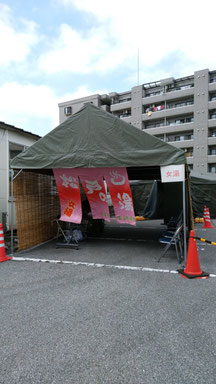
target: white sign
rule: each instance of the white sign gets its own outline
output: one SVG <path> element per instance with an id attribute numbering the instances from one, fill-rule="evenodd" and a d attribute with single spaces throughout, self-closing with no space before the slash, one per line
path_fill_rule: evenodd
<path id="1" fill-rule="evenodd" d="M 185 177 L 185 168 L 184 164 L 180 165 L 172 165 L 160 167 L 161 171 L 161 179 L 162 183 L 173 182 L 177 182 L 184 181 Z"/>

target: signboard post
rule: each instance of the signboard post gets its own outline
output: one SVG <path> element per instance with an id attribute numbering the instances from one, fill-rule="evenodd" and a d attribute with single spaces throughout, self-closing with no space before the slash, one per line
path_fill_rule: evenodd
<path id="1" fill-rule="evenodd" d="M 183 164 L 179 165 L 174 165 L 164 166 L 160 168 L 161 170 L 161 179 L 162 183 L 173 182 L 182 182 L 182 186 L 183 206 L 183 223 L 184 243 L 184 261 L 186 261 L 187 251 L 186 246 L 187 248 L 186 239 L 186 207 L 185 186 L 185 166 L 186 165 Z"/>

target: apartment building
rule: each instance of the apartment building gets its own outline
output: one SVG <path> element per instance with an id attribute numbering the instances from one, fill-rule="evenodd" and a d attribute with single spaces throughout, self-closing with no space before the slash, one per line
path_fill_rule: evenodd
<path id="1" fill-rule="evenodd" d="M 0 121 L 0 222 L 2 222 L 6 228 L 5 229 L 9 228 L 11 224 L 11 204 L 10 189 L 9 174 L 10 166 L 9 164 L 11 160 L 25 149 L 30 146 L 38 140 L 40 136 L 8 124 Z M 13 225 L 15 225 L 15 217 L 14 219 Z"/>
<path id="2" fill-rule="evenodd" d="M 97 94 L 82 98 L 65 102 L 59 104 L 59 113 L 60 123 L 76 112 L 86 104 L 90 102 L 106 111 L 110 112 L 120 118 L 140 129 L 145 131 L 185 151 L 190 169 L 201 172 L 212 172 L 216 173 L 216 71 L 205 70 L 195 71 L 193 75 L 178 79 L 170 78 L 135 86 L 129 91 L 121 93 L 114 92 L 102 95 Z"/>

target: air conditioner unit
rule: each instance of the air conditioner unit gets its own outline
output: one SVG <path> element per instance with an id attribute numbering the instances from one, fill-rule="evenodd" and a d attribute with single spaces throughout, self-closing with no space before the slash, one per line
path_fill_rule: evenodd
<path id="1" fill-rule="evenodd" d="M 65 107 L 64 109 L 64 113 L 67 117 L 68 116 L 72 115 L 72 108 L 70 105 L 69 107 Z"/>

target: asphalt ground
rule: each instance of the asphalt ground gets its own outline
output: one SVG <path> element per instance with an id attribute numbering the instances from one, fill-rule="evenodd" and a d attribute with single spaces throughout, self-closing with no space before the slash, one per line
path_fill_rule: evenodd
<path id="1" fill-rule="evenodd" d="M 56 249 L 54 241 L 26 252 L 15 254 L 16 260 L 0 263 L 1 286 L 0 367 L 0 383 L 9 384 L 27 384 L 36 383 L 55 384 L 66 383 L 96 384 L 129 383 L 133 384 L 148 383 L 216 383 L 216 359 L 215 342 L 216 336 L 215 313 L 216 278 L 212 277 L 206 280 L 186 280 L 174 271 L 179 268 L 174 249 L 170 249 L 160 263 L 156 261 L 165 247 L 157 241 L 165 227 L 158 222 L 138 223 L 138 228 L 120 227 L 113 223 L 106 228 L 102 238 L 92 238 L 80 244 L 79 250 Z M 216 275 L 216 247 L 197 240 L 197 246 L 202 270 Z M 216 242 L 216 229 L 202 229 L 202 224 L 196 224 L 196 236 Z M 35 262 L 39 260 L 51 260 L 51 262 Z M 68 264 L 57 262 L 66 260 Z M 216 221 L 211 222 L 216 226 Z"/>

